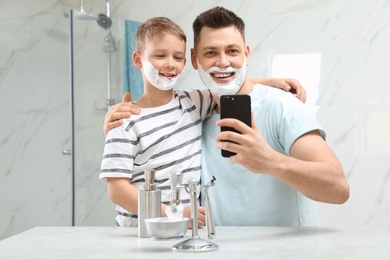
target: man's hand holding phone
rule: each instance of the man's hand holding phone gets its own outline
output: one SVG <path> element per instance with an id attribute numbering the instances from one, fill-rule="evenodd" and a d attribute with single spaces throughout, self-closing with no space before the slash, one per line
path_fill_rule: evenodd
<path id="1" fill-rule="evenodd" d="M 230 127 L 236 129 L 239 133 L 228 131 L 223 131 L 218 134 L 216 138 L 217 148 L 223 150 L 235 153 L 235 155 L 229 157 L 230 163 L 235 164 L 239 164 L 254 173 L 263 173 L 271 174 L 275 168 L 274 164 L 280 162 L 280 154 L 273 149 L 269 145 L 259 131 L 256 125 L 253 117 L 253 113 L 251 113 L 251 127 L 237 119 L 229 118 L 222 119 L 216 122 L 216 125 L 220 127 Z"/>
<path id="2" fill-rule="evenodd" d="M 250 127 L 251 125 L 251 100 L 249 95 L 222 95 L 220 98 L 220 119 L 237 119 L 245 124 Z M 235 127 L 225 126 L 221 126 L 221 132 L 233 132 L 238 134 L 242 133 Z M 224 157 L 229 157 L 236 154 L 229 150 L 222 149 L 221 154 Z M 223 142 L 233 142 L 230 140 L 226 140 L 222 139 Z"/>

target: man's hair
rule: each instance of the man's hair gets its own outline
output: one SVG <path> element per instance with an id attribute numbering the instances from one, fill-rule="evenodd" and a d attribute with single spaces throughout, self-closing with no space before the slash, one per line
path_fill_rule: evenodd
<path id="1" fill-rule="evenodd" d="M 164 17 L 156 17 L 149 19 L 142 24 L 139 28 L 136 35 L 136 51 L 142 54 L 145 48 L 145 45 L 148 40 L 159 38 L 160 40 L 164 35 L 169 34 L 176 36 L 177 38 L 186 42 L 186 36 L 184 32 L 181 27 L 168 18 Z"/>
<path id="2" fill-rule="evenodd" d="M 245 43 L 245 25 L 244 21 L 233 12 L 222 7 L 217 6 L 209 10 L 204 12 L 197 16 L 193 23 L 194 41 L 194 48 L 196 48 L 200 40 L 200 32 L 203 27 L 208 27 L 216 29 L 234 26 L 238 29 L 242 36 Z"/>

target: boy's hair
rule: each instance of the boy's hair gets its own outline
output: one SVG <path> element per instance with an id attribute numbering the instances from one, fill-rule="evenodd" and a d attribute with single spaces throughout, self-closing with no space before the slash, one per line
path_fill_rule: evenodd
<path id="1" fill-rule="evenodd" d="M 165 34 L 170 34 L 176 36 L 181 40 L 186 41 L 186 36 L 182 28 L 171 20 L 165 17 L 156 17 L 149 19 L 142 24 L 139 28 L 136 35 L 136 52 L 143 53 L 147 41 L 152 39 L 159 38 L 161 39 Z"/>
<path id="2" fill-rule="evenodd" d="M 222 7 L 217 6 L 209 10 L 204 12 L 197 16 L 193 23 L 194 41 L 194 48 L 196 49 L 197 45 L 200 40 L 200 32 L 203 27 L 208 27 L 216 29 L 234 26 L 238 29 L 242 36 L 245 43 L 245 25 L 244 21 L 233 12 Z"/>

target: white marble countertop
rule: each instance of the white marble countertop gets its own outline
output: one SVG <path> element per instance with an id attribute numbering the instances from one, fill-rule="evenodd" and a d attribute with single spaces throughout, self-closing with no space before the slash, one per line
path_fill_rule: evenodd
<path id="1" fill-rule="evenodd" d="M 378 229 L 364 228 L 347 229 L 333 228 L 255 227 L 216 227 L 217 237 L 211 241 L 219 246 L 218 251 L 190 253 L 177 252 L 170 249 L 173 245 L 191 237 L 191 230 L 183 237 L 179 239 L 158 240 L 151 238 L 137 238 L 137 228 L 103 227 L 37 227 L 0 241 L 0 259 L 214 259 L 342 259 L 390 259 L 390 232 Z M 200 238 L 207 239 L 206 229 L 199 229 Z"/>

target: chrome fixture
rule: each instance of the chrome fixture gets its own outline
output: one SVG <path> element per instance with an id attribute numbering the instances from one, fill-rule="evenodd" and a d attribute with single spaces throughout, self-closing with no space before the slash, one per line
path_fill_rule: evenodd
<path id="1" fill-rule="evenodd" d="M 218 250 L 219 246 L 214 243 L 204 239 L 200 238 L 198 234 L 198 221 L 197 200 L 197 196 L 199 193 L 196 186 L 198 181 L 193 178 L 188 181 L 189 187 L 187 191 L 190 195 L 191 210 L 192 228 L 192 237 L 179 243 L 172 246 L 172 250 L 180 252 L 205 252 Z M 205 186 L 206 190 L 206 194 L 208 198 L 207 192 L 209 188 L 214 185 L 215 181 L 214 175 L 213 178 L 208 184 L 200 186 L 200 189 Z M 207 228 L 208 232 L 215 233 L 214 228 L 214 223 L 212 229 Z M 207 216 L 211 214 L 210 207 L 206 205 L 206 209 L 209 208 L 209 212 L 205 211 Z M 212 239 L 212 234 L 208 233 L 208 237 Z M 208 222 L 212 220 L 211 216 L 210 219 Z M 210 222 L 206 224 L 211 224 Z"/>

